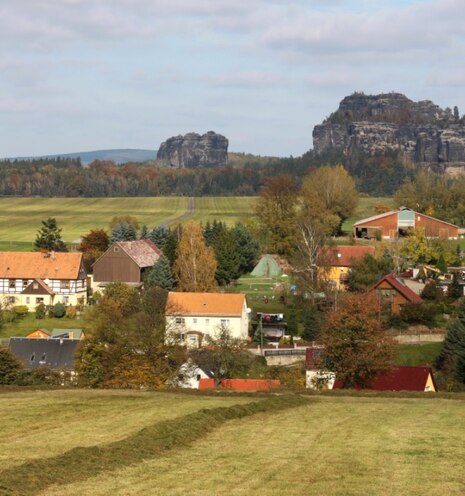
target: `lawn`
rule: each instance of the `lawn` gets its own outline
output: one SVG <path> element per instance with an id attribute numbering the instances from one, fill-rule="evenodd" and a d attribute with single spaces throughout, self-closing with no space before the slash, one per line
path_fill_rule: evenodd
<path id="1" fill-rule="evenodd" d="M 342 227 L 342 231 L 351 233 L 353 229 L 353 224 L 359 220 L 378 214 L 375 209 L 376 205 L 380 204 L 384 205 L 390 209 L 394 209 L 394 205 L 393 198 L 389 197 L 360 197 L 358 205 L 354 216 L 350 217 L 343 223 Z"/>
<path id="2" fill-rule="evenodd" d="M 5 321 L 0 332 L 0 339 L 15 336 L 24 336 L 37 329 L 44 328 L 50 331 L 54 328 L 61 329 L 82 328 L 83 324 L 82 320 L 78 318 L 73 319 L 69 319 L 65 317 L 61 318 L 53 318 L 35 319 L 35 312 L 30 312 L 24 317 L 13 322 Z"/>
<path id="3" fill-rule="evenodd" d="M 9 467 L 8 477 L 17 477 L 19 494 L 24 483 L 28 484 L 27 469 L 35 471 L 33 460 L 41 458 L 43 467 L 52 462 L 62 476 L 62 483 L 46 487 L 41 492 L 29 491 L 42 496 L 114 496 L 149 495 L 177 496 L 192 495 L 238 496 L 254 494 L 262 496 L 298 496 L 305 495 L 346 496 L 366 494 L 388 496 L 463 495 L 465 488 L 465 454 L 463 414 L 465 399 L 449 400 L 430 396 L 422 398 L 311 396 L 304 405 L 280 411 L 270 411 L 227 421 L 192 443 L 175 446 L 171 449 L 146 454 L 142 460 L 137 450 L 124 453 L 124 442 L 119 453 L 126 460 L 118 470 L 107 471 L 102 464 L 100 474 L 89 477 L 87 472 L 66 474 L 59 454 L 76 446 L 107 446 L 110 441 L 126 439 L 145 425 L 184 415 L 199 409 L 253 400 L 242 397 L 216 398 L 175 394 L 98 391 L 46 391 L 4 394 L 0 403 L 3 431 L 0 446 L 3 470 Z M 85 456 L 84 450 L 71 452 L 69 460 Z M 94 458 L 100 452 L 92 451 Z"/>
<path id="4" fill-rule="evenodd" d="M 400 345 L 398 354 L 395 360 L 395 364 L 405 366 L 428 365 L 433 365 L 437 358 L 442 348 L 443 342 L 439 342 L 437 343 L 431 343 L 420 345 Z"/>

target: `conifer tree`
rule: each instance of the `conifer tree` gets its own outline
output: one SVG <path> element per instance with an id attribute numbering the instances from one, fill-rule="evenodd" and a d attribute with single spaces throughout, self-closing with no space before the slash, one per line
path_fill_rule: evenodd
<path id="1" fill-rule="evenodd" d="M 241 275 L 252 271 L 257 261 L 260 254 L 260 247 L 258 242 L 244 224 L 240 223 L 236 223 L 235 227 L 231 229 L 231 233 L 236 242 L 240 257 L 240 269 Z"/>
<path id="2" fill-rule="evenodd" d="M 165 243 L 168 238 L 170 234 L 170 230 L 164 225 L 160 225 L 154 227 L 148 236 L 151 241 L 161 250 L 164 248 Z"/>
<path id="3" fill-rule="evenodd" d="M 156 286 L 169 291 L 173 289 L 175 281 L 172 273 L 171 268 L 169 261 L 166 256 L 162 254 L 150 272 L 147 281 L 147 286 Z"/>
<path id="4" fill-rule="evenodd" d="M 217 267 L 215 276 L 217 281 L 220 285 L 227 285 L 236 280 L 240 277 L 240 256 L 236 242 L 230 233 L 226 230 L 220 230 L 213 240 L 213 247 L 217 263 Z"/>
<path id="5" fill-rule="evenodd" d="M 131 241 L 137 239 L 137 235 L 136 230 L 133 225 L 126 223 L 119 223 L 121 224 L 116 224 L 112 231 L 110 238 L 110 245 L 120 241 Z"/>
<path id="6" fill-rule="evenodd" d="M 148 228 L 146 224 L 144 224 L 141 229 L 139 236 L 139 239 L 143 240 L 148 238 Z"/>
<path id="7" fill-rule="evenodd" d="M 47 251 L 68 252 L 67 248 L 65 244 L 61 238 L 61 233 L 62 229 L 58 227 L 57 222 L 55 218 L 49 218 L 42 222 L 42 227 L 38 232 L 34 243 L 34 247 L 35 251 L 45 250 Z"/>

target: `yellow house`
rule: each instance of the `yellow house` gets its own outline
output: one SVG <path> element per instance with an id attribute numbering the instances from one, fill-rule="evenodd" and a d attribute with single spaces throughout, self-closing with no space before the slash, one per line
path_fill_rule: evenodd
<path id="1" fill-rule="evenodd" d="M 327 246 L 322 249 L 319 254 L 319 276 L 327 281 L 332 288 L 338 290 L 345 290 L 351 265 L 353 260 L 358 260 L 363 259 L 366 254 L 374 256 L 375 252 L 374 246 L 356 245 L 349 245 L 347 246 Z"/>

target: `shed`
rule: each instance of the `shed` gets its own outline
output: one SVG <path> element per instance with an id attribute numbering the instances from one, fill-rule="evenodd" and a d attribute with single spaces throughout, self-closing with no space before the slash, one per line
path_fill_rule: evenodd
<path id="1" fill-rule="evenodd" d="M 274 277 L 282 275 L 282 270 L 278 263 L 272 255 L 267 254 L 263 255 L 251 273 L 252 276 L 261 277 Z"/>

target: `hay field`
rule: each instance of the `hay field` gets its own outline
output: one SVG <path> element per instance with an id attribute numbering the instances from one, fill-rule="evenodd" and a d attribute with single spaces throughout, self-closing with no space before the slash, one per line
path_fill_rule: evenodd
<path id="1" fill-rule="evenodd" d="M 463 495 L 465 490 L 464 399 L 373 397 L 312 396 L 305 399 L 304 404 L 283 410 L 268 411 L 226 421 L 192 443 L 176 445 L 165 451 L 146 454 L 142 460 L 132 447 L 126 454 L 122 443 L 120 455 L 124 460 L 117 470 L 106 470 L 102 464 L 97 475 L 79 473 L 77 479 L 67 481 L 66 472 L 60 464 L 60 454 L 77 446 L 107 446 L 110 441 L 127 439 L 135 431 L 150 423 L 176 417 L 182 421 L 182 416 L 199 409 L 254 401 L 254 399 L 229 395 L 223 398 L 176 394 L 99 391 L 70 391 L 34 392 L 0 394 L 0 412 L 5 420 L 0 448 L 3 467 L 10 467 L 3 474 L 25 474 L 23 481 L 33 487 L 26 474 L 32 474 L 34 465 L 31 461 L 40 457 L 44 467 L 49 458 L 64 476 L 60 484 L 52 484 L 30 493 L 45 496 L 106 496 L 155 495 L 172 496 L 191 495 L 240 496 L 254 494 L 262 496 L 301 495 L 347 496 L 365 494 L 385 496 Z M 86 451 L 73 450 L 67 460 L 85 456 Z M 2 474 L 0 470 L 0 495 L 2 486 Z"/>

